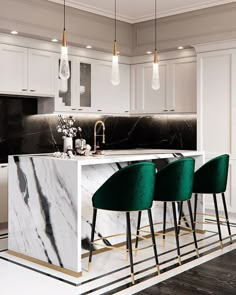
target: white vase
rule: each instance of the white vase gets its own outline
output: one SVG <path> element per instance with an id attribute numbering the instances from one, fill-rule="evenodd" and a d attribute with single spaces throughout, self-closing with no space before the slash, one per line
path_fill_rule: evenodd
<path id="1" fill-rule="evenodd" d="M 73 149 L 73 138 L 71 137 L 65 137 L 63 140 L 63 152 L 67 152 L 68 149 Z"/>

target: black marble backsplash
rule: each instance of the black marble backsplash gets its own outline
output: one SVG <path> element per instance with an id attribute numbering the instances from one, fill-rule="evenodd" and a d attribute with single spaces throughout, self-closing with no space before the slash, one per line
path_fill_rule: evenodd
<path id="1" fill-rule="evenodd" d="M 120 149 L 143 148 L 176 149 L 196 150 L 196 115 L 166 115 L 123 117 L 88 115 L 74 115 L 76 127 L 80 126 L 82 129 L 82 136 L 93 148 L 93 143 L 94 125 L 97 120 L 102 120 L 106 126 L 106 144 L 100 147 L 104 149 Z M 58 122 L 58 115 L 37 115 L 37 99 L 0 97 L 0 163 L 7 162 L 7 156 L 11 154 L 42 153 L 62 151 L 62 136 L 56 130 L 56 126 Z M 98 134 L 101 134 L 101 127 L 98 127 Z"/>

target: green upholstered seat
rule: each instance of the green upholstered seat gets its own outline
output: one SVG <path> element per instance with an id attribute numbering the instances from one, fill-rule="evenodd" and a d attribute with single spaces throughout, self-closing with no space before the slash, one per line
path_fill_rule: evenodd
<path id="1" fill-rule="evenodd" d="M 195 161 L 193 158 L 182 158 L 170 163 L 156 173 L 156 183 L 155 188 L 154 201 L 160 201 L 164 203 L 163 210 L 163 240 L 165 240 L 166 224 L 166 214 L 167 202 L 172 202 L 172 207 L 176 241 L 177 251 L 179 262 L 181 264 L 180 250 L 179 243 L 179 229 L 177 223 L 177 218 L 175 202 L 180 202 L 181 205 L 179 214 L 182 215 L 182 207 L 183 201 L 187 200 L 188 204 L 191 227 L 193 234 L 194 241 L 197 254 L 198 256 L 198 249 L 194 225 L 190 200 L 192 193 L 194 173 L 194 169 Z M 137 235 L 139 235 L 141 221 L 141 217 L 142 213 L 140 211 L 139 213 L 137 229 Z M 138 248 L 138 240 L 136 237 L 135 247 Z"/>
<path id="2" fill-rule="evenodd" d="M 229 155 L 225 154 L 224 154 L 213 159 L 204 164 L 201 168 L 196 171 L 194 177 L 194 181 L 193 192 L 196 193 L 214 194 L 221 193 L 225 192 L 227 184 L 228 169 L 229 163 Z"/>
<path id="3" fill-rule="evenodd" d="M 129 252 L 132 284 L 134 281 L 134 273 L 133 260 L 131 234 L 130 211 L 138 211 L 147 210 L 148 214 L 150 230 L 151 230 L 152 244 L 158 273 L 160 272 L 156 247 L 155 237 L 152 218 L 151 209 L 155 187 L 155 180 L 156 168 L 155 164 L 148 162 L 138 162 L 140 163 L 133 164 L 121 169 L 112 175 L 95 193 L 92 199 L 94 209 L 93 210 L 93 215 L 89 261 L 89 265 L 91 265 L 92 259 L 93 245 L 96 225 L 97 211 L 99 209 L 115 211 L 126 211 L 126 222 L 127 252 Z"/>
<path id="4" fill-rule="evenodd" d="M 195 172 L 194 178 L 193 193 L 195 193 L 194 212 L 194 221 L 196 224 L 197 216 L 197 210 L 198 194 L 213 194 L 213 198 L 215 210 L 217 224 L 219 236 L 221 247 L 223 247 L 223 242 L 221 233 L 220 222 L 216 193 L 217 194 L 221 193 L 224 209 L 227 226 L 231 243 L 232 243 L 232 239 L 230 226 L 227 209 L 225 197 L 224 192 L 226 191 L 228 174 L 229 162 L 229 155 L 224 154 L 210 160 Z"/>
<path id="5" fill-rule="evenodd" d="M 134 211 L 145 210 L 151 208 L 152 204 L 155 185 L 155 164 L 148 162 L 143 162 L 135 164 L 126 167 L 118 171 L 111 176 L 95 193 L 92 200 L 93 202 L 93 207 L 99 209 L 119 211 Z"/>
<path id="6" fill-rule="evenodd" d="M 195 160 L 192 158 L 183 158 L 172 162 L 157 172 L 156 177 L 156 185 L 154 199 L 156 201 L 184 201 L 190 199 L 191 197 L 193 185 L 194 170 Z"/>

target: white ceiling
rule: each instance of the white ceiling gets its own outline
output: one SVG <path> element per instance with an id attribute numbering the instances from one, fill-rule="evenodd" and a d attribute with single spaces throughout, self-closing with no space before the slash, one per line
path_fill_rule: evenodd
<path id="1" fill-rule="evenodd" d="M 135 23 L 144 21 L 149 20 L 154 18 L 154 10 L 155 0 L 117 0 L 117 19 L 130 23 Z M 157 0 L 157 16 L 158 18 L 172 15 L 204 8 L 211 7 L 232 2 L 236 2 L 236 0 Z M 66 5 L 83 10 L 90 12 L 108 17 L 114 17 L 114 0 L 66 0 Z M 59 3 L 63 3 L 63 0 L 47 0 L 49 1 Z"/>

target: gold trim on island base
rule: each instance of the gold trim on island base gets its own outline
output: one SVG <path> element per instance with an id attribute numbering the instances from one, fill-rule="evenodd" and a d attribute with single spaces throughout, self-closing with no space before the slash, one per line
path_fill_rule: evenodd
<path id="1" fill-rule="evenodd" d="M 77 278 L 81 277 L 82 276 L 82 272 L 77 272 L 54 265 L 43 261 L 17 252 L 10 250 L 8 250 L 7 253 L 11 255 L 16 256 L 16 257 L 24 259 L 37 264 L 60 272 L 74 277 Z"/>

